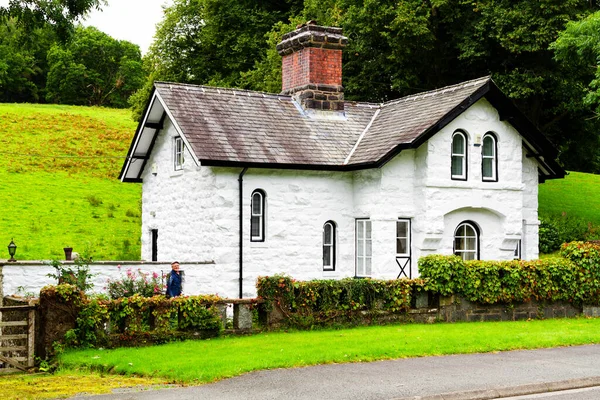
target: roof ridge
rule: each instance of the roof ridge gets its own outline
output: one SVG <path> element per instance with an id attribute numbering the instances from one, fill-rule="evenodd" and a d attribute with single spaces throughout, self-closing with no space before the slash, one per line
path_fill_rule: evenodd
<path id="1" fill-rule="evenodd" d="M 385 102 L 380 104 L 382 107 L 399 104 L 399 103 L 417 100 L 418 99 L 433 96 L 439 94 L 457 90 L 471 86 L 475 86 L 485 83 L 483 82 L 491 81 L 491 74 L 486 76 L 452 85 L 446 86 L 441 88 L 435 89 L 429 91 L 421 92 Z"/>
<path id="2" fill-rule="evenodd" d="M 270 98 L 287 99 L 291 99 L 291 95 L 278 94 L 266 92 L 235 88 L 228 88 L 212 86 L 183 83 L 163 81 L 155 81 L 154 84 L 160 84 L 172 86 L 178 86 L 183 87 L 188 90 L 192 90 L 206 92 L 238 96 L 253 97 Z"/>

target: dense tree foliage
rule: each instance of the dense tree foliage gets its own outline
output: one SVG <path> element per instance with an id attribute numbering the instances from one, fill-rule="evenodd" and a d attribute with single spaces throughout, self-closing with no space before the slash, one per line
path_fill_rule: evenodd
<path id="1" fill-rule="evenodd" d="M 73 23 L 93 9 L 99 9 L 106 4 L 106 0 L 53 0 L 49 1 L 39 0 L 9 0 L 8 6 L 0 6 L 0 21 L 11 19 L 16 19 L 21 27 L 28 32 L 44 26 L 51 26 L 61 40 L 68 39 L 73 29 Z"/>
<path id="2" fill-rule="evenodd" d="M 145 78 L 142 71 L 142 64 L 140 51 L 138 46 L 128 42 L 116 40 L 92 27 L 85 28 L 78 27 L 71 41 L 65 45 L 55 44 L 48 52 L 48 71 L 46 99 L 51 102 L 80 105 L 103 105 L 115 107 L 126 107 L 129 96 L 141 87 Z"/>
<path id="3" fill-rule="evenodd" d="M 294 29 L 297 24 L 312 19 L 322 25 L 341 26 L 350 40 L 344 54 L 344 83 L 347 99 L 382 101 L 490 74 L 497 84 L 562 151 L 561 159 L 569 169 L 600 172 L 600 156 L 598 134 L 600 123 L 592 112 L 599 102 L 600 75 L 596 76 L 596 49 L 586 49 L 584 43 L 597 45 L 599 28 L 592 19 L 583 20 L 595 40 L 587 40 L 580 36 L 579 51 L 586 53 L 577 60 L 570 54 L 578 50 L 566 50 L 564 43 L 577 41 L 566 37 L 580 30 L 579 25 L 569 25 L 563 39 L 552 45 L 570 21 L 578 21 L 597 10 L 598 3 L 588 0 L 405 0 L 289 0 L 285 2 L 260 2 L 225 0 L 175 0 L 158 29 L 155 42 L 146 61 L 150 80 L 157 79 L 279 92 L 281 82 L 281 60 L 274 48 L 282 35 Z M 139 93 L 132 103 L 139 113 L 152 86 L 149 80 L 143 93 Z M 582 62 L 589 67 L 579 72 Z"/>

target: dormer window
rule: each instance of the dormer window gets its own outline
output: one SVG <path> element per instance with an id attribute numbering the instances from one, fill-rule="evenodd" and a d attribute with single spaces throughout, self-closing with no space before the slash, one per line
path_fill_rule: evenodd
<path id="1" fill-rule="evenodd" d="M 483 136 L 482 155 L 482 181 L 497 181 L 497 142 L 495 137 L 492 133 L 488 133 Z"/>
<path id="2" fill-rule="evenodd" d="M 183 168 L 184 160 L 184 156 L 185 146 L 182 138 L 177 136 L 174 140 L 174 170 L 182 170 Z"/>
<path id="3" fill-rule="evenodd" d="M 456 131 L 452 137 L 451 162 L 451 178 L 454 180 L 467 180 L 467 138 L 465 134 L 460 131 Z"/>

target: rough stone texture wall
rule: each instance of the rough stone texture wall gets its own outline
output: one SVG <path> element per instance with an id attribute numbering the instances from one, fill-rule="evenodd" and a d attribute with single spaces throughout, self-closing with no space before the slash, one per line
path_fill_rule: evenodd
<path id="1" fill-rule="evenodd" d="M 523 235 L 523 218 L 529 218 L 532 223 L 537 223 L 537 215 L 524 216 L 525 184 L 533 184 L 529 178 L 524 183 L 523 174 L 522 141 L 517 131 L 507 121 L 500 121 L 497 111 L 483 98 L 468 109 L 435 135 L 423 146 L 427 146 L 426 160 L 419 163 L 425 165 L 426 175 L 424 179 L 416 181 L 421 187 L 423 199 L 418 199 L 419 209 L 416 214 L 424 217 L 422 226 L 426 226 L 423 238 L 416 246 L 424 250 L 417 255 L 423 255 L 436 253 L 449 254 L 453 252 L 453 238 L 454 232 L 459 223 L 466 220 L 472 221 L 480 228 L 480 258 L 505 260 L 513 258 L 515 248 Z M 486 132 L 493 132 L 497 138 L 498 182 L 483 182 L 481 175 L 481 146 L 475 145 Z M 467 157 L 467 181 L 451 180 L 450 171 L 452 134 L 459 129 L 466 133 L 468 138 Z M 537 231 L 527 231 L 527 235 L 537 235 Z M 527 254 L 527 259 L 531 259 L 538 255 Z M 537 192 L 537 187 L 528 193 Z M 536 240 L 530 237 L 530 242 Z"/>
<path id="2" fill-rule="evenodd" d="M 441 321 L 452 322 L 465 321 L 469 322 L 476 321 L 503 321 L 522 320 L 544 318 L 559 318 L 574 317 L 579 315 L 583 312 L 581 307 L 576 307 L 569 303 L 546 303 L 534 301 L 524 303 L 506 304 L 484 305 L 471 302 L 459 296 L 453 296 L 449 297 L 440 297 L 439 317 Z"/>

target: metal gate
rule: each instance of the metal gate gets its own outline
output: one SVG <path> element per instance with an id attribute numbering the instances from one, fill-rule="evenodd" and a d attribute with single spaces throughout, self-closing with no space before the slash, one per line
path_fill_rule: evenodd
<path id="1" fill-rule="evenodd" d="M 35 324 L 35 305 L 25 305 L 23 306 L 10 306 L 0 307 L 0 374 L 23 371 L 26 371 L 34 366 Z"/>

